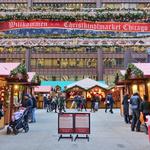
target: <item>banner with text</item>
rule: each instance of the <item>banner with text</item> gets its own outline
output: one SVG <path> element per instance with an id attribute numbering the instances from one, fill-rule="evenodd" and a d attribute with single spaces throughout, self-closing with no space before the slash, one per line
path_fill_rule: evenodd
<path id="1" fill-rule="evenodd" d="M 41 20 L 27 20 L 29 21 L 23 20 L 9 20 L 11 21 L 0 22 L 0 31 L 5 31 L 19 29 L 29 29 L 50 28 L 64 29 L 77 30 L 87 30 L 104 31 L 123 32 L 150 32 L 150 23 L 143 23 L 125 22 L 99 22 L 81 21 L 76 21 L 72 22 L 66 21 L 59 21 Z"/>

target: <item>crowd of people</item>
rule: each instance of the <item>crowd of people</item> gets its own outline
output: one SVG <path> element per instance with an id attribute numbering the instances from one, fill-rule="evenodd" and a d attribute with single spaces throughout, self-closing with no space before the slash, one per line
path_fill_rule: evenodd
<path id="1" fill-rule="evenodd" d="M 150 102 L 148 100 L 148 96 L 146 95 L 145 94 L 142 101 L 142 99 L 138 93 L 137 92 L 135 93 L 131 96 L 128 95 L 130 94 L 126 94 L 123 99 L 122 106 L 123 104 L 123 111 L 125 123 L 130 124 L 131 124 L 131 131 L 135 131 L 135 128 L 138 133 L 141 129 L 141 124 L 143 124 L 145 128 L 146 133 L 148 133 L 148 131 L 147 126 L 145 122 L 146 122 L 146 116 L 149 115 L 150 115 Z"/>
<path id="2" fill-rule="evenodd" d="M 65 93 L 61 92 L 57 92 L 59 93 L 54 93 L 51 95 L 44 95 L 43 99 L 44 103 L 44 107 L 47 111 L 48 112 L 55 111 L 55 113 L 60 112 L 58 113 L 65 112 L 66 112 L 66 106 L 65 108 L 66 104 L 66 98 Z"/>
<path id="3" fill-rule="evenodd" d="M 52 93 L 51 95 L 47 94 L 46 94 L 43 96 L 44 108 L 47 112 L 51 112 L 54 111 L 56 113 L 66 112 L 66 102 L 67 104 L 66 98 L 66 94 L 61 92 L 57 92 L 59 93 Z M 70 109 L 74 109 L 80 112 L 85 111 L 87 111 L 87 100 L 85 96 L 82 93 L 78 92 L 74 97 L 69 108 Z M 91 99 L 90 108 L 90 112 L 97 112 L 100 107 L 101 103 L 103 103 L 103 102 L 98 93 L 94 95 L 92 95 Z M 113 97 L 111 93 L 108 93 L 104 102 L 105 106 L 105 110 L 106 114 L 108 109 L 109 109 L 109 112 L 112 113 L 113 113 L 113 109 L 114 101 Z"/>

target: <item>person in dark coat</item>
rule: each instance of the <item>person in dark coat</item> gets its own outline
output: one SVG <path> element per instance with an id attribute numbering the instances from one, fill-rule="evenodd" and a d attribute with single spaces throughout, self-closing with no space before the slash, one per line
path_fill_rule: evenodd
<path id="1" fill-rule="evenodd" d="M 150 115 L 150 102 L 148 100 L 148 96 L 146 95 L 144 95 L 144 100 L 145 101 L 141 102 L 140 107 L 140 111 L 142 112 L 144 119 L 145 122 L 146 122 L 146 116 L 149 115 Z M 147 133 L 148 133 L 148 129 L 146 123 L 145 124 L 146 132 Z"/>
<path id="2" fill-rule="evenodd" d="M 140 129 L 140 119 L 139 121 L 140 117 L 140 107 L 141 99 L 138 93 L 134 93 L 130 100 L 130 102 L 132 110 L 132 118 L 131 131 L 134 131 L 136 126 L 136 131 L 138 131 L 139 133 Z"/>
<path id="3" fill-rule="evenodd" d="M 110 95 L 110 99 L 109 97 L 110 104 L 109 102 L 110 108 L 110 113 L 113 113 L 113 107 L 114 103 L 115 103 L 113 98 L 111 93 Z"/>
<path id="4" fill-rule="evenodd" d="M 122 103 L 123 107 L 123 111 L 125 123 L 129 123 L 130 122 L 129 115 L 129 96 L 130 95 L 126 94 L 123 99 Z"/>
<path id="5" fill-rule="evenodd" d="M 87 111 L 86 108 L 86 98 L 84 96 L 83 94 L 81 97 L 81 112 L 84 107 L 85 111 Z"/>
<path id="6" fill-rule="evenodd" d="M 1 100 L 0 103 L 0 120 L 2 118 L 4 114 L 3 113 L 3 106 Z"/>
<path id="7" fill-rule="evenodd" d="M 43 100 L 43 104 L 45 106 L 43 106 L 45 110 L 47 107 L 48 100 L 47 95 L 44 95 Z"/>
<path id="8" fill-rule="evenodd" d="M 96 100 L 94 95 L 92 95 L 91 102 L 91 113 L 92 111 L 95 112 L 95 104 Z"/>
<path id="9" fill-rule="evenodd" d="M 27 123 L 30 117 L 31 118 L 32 111 L 33 103 L 33 102 L 30 95 L 29 94 L 25 94 L 24 97 L 24 102 L 22 106 L 26 108 L 27 109 L 28 109 L 27 117 L 26 118 Z"/>
<path id="10" fill-rule="evenodd" d="M 62 111 L 66 112 L 65 107 L 65 102 L 66 98 L 64 93 L 59 93 L 58 100 L 58 107 L 59 113 L 62 113 Z"/>
<path id="11" fill-rule="evenodd" d="M 31 122 L 35 123 L 36 121 L 35 113 L 37 106 L 37 101 L 35 97 L 34 96 L 33 94 L 32 97 L 31 96 L 33 104 L 32 109 Z"/>
<path id="12" fill-rule="evenodd" d="M 107 108 L 106 106 L 105 112 L 107 112 L 108 107 L 110 108 L 109 112 L 112 113 L 113 113 L 113 110 L 114 100 L 111 93 L 109 93 L 106 97 L 106 104 Z M 108 106 L 107 106 L 107 105 L 108 105 Z"/>

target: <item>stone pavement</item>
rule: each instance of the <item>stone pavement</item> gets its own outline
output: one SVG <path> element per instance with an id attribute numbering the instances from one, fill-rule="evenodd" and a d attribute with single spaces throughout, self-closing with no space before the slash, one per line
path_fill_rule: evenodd
<path id="1" fill-rule="evenodd" d="M 56 150 L 150 150 L 150 144 L 148 140 L 148 136 L 145 133 L 133 132 L 130 131 L 130 126 L 124 123 L 123 119 L 120 115 L 119 110 L 114 110 L 114 114 L 106 113 L 102 109 L 95 113 L 91 113 L 91 133 L 89 142 L 85 139 L 77 139 L 76 142 L 73 142 L 69 139 L 61 139 L 58 143 L 57 124 L 57 114 L 53 112 L 47 114 L 45 110 L 37 110 L 37 123 L 30 124 L 30 131 L 27 133 L 20 133 L 17 135 L 6 135 L 6 129 L 0 131 L 0 150 Z"/>

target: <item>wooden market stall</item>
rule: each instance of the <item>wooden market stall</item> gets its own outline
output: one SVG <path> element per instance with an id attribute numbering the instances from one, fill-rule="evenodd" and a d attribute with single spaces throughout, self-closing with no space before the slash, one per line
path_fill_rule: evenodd
<path id="1" fill-rule="evenodd" d="M 38 85 L 39 83 L 38 77 L 35 72 L 31 72 L 27 73 L 26 70 L 25 66 L 24 64 L 16 63 L 0 63 L 1 68 L 4 68 L 0 75 L 1 79 L 3 77 L 5 84 L 2 88 L 4 92 L 3 97 L 4 97 L 2 103 L 3 103 L 4 113 L 4 125 L 9 123 L 11 119 L 12 113 L 17 110 L 20 105 L 20 104 L 23 99 L 23 95 L 26 93 L 31 93 L 32 89 L 32 86 Z"/>
<path id="2" fill-rule="evenodd" d="M 118 88 L 120 88 L 121 101 L 123 100 L 123 96 L 127 93 L 131 96 L 133 93 L 138 92 L 142 100 L 144 95 L 148 95 L 150 102 L 150 63 L 131 63 L 133 64 L 129 64 L 126 70 L 121 70 L 116 76 L 116 84 Z"/>
<path id="3" fill-rule="evenodd" d="M 98 81 L 100 82 L 87 78 L 82 80 L 81 80 L 73 83 L 67 86 L 66 90 L 67 102 L 67 108 L 70 108 L 70 106 L 73 100 L 75 95 L 78 93 L 80 93 L 80 95 L 84 95 L 85 99 L 86 97 L 87 104 L 87 108 L 90 108 L 91 104 L 91 100 L 92 96 L 96 95 L 96 94 L 100 97 L 101 103 L 103 103 L 107 93 L 108 85 L 106 85 L 104 81 Z M 104 107 L 102 104 L 101 107 Z"/>
<path id="4" fill-rule="evenodd" d="M 10 74 L 13 69 L 17 68 L 20 64 L 21 63 L 0 63 L 0 103 L 2 104 L 4 115 L 5 116 L 0 119 L 0 128 L 3 128 L 5 124 L 9 122 L 10 110 L 10 90 L 8 84 L 7 78 Z"/>
<path id="5" fill-rule="evenodd" d="M 2 114 L 4 111 L 4 102 L 5 104 L 4 99 L 4 94 L 6 85 L 6 81 L 4 77 L 0 77 L 0 106 L 1 106 L 0 110 Z M 4 126 L 4 116 L 0 116 L 0 128 L 1 130 Z"/>
<path id="6" fill-rule="evenodd" d="M 51 94 L 52 88 L 51 86 L 37 86 L 35 87 L 34 88 L 34 95 L 36 95 L 37 99 L 37 107 L 41 109 L 44 107 L 44 103 L 43 98 L 45 95 L 47 96 Z"/>

